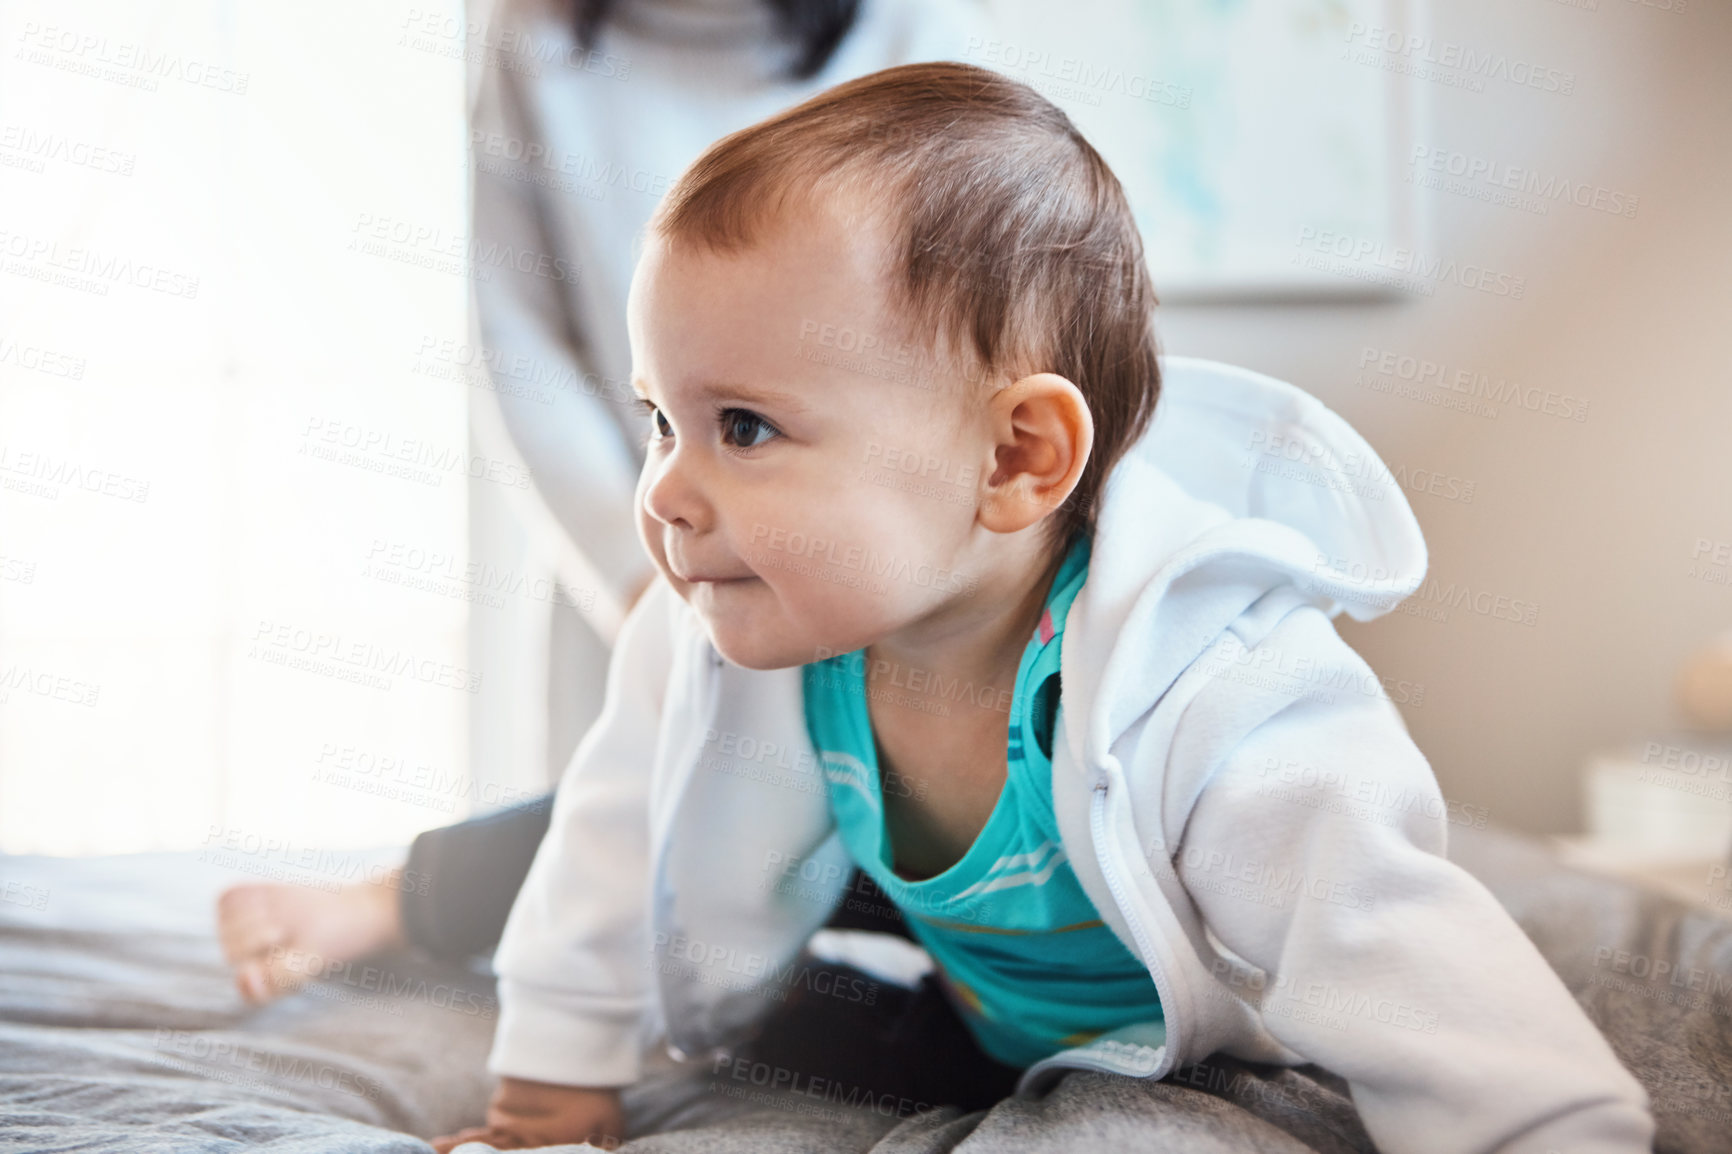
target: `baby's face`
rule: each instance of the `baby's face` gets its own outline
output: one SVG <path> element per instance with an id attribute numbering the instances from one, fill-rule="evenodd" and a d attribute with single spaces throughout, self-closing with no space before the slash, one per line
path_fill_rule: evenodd
<path id="1" fill-rule="evenodd" d="M 802 214 L 742 252 L 717 256 L 692 243 L 672 249 L 652 238 L 634 279 L 629 311 L 635 387 L 651 406 L 646 460 L 637 491 L 639 531 L 660 572 L 701 617 L 719 653 L 747 669 L 782 668 L 865 647 L 973 595 L 986 532 L 976 522 L 976 486 L 994 459 L 989 427 L 961 374 L 948 375 L 911 347 L 878 279 L 875 241 L 819 214 Z"/>

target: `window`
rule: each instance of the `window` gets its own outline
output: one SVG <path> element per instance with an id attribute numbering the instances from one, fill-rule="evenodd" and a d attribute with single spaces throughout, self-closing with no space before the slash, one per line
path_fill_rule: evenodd
<path id="1" fill-rule="evenodd" d="M 147 4 L 10 5 L 0 86 L 0 850 L 77 854 L 196 847 L 228 830 L 285 844 L 386 845 L 485 805 L 465 763 L 468 709 L 482 675 L 466 659 L 466 488 L 489 464 L 470 448 L 466 414 L 472 380 L 461 364 L 469 296 L 463 54 L 404 34 L 409 9 L 332 2 L 266 7 L 222 0 Z"/>

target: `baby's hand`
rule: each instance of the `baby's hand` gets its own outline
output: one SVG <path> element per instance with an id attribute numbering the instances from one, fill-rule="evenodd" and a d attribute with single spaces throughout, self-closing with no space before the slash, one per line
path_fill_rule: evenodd
<path id="1" fill-rule="evenodd" d="M 617 1146 L 624 1132 L 624 1119 L 618 1089 L 577 1087 L 503 1077 L 489 1104 L 486 1126 L 468 1129 L 432 1141 L 437 1154 L 447 1154 L 456 1146 L 469 1141 L 482 1141 L 502 1150 L 588 1142 L 608 1150 Z"/>

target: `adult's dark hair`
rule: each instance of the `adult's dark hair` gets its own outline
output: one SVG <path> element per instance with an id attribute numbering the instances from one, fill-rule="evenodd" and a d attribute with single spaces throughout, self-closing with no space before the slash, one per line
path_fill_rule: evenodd
<path id="1" fill-rule="evenodd" d="M 806 80 L 820 72 L 856 19 L 860 0 L 762 0 L 772 11 L 779 34 L 796 48 L 788 74 L 795 79 Z M 593 47 L 602 27 L 619 0 L 572 0 L 576 40 L 585 52 Z"/>

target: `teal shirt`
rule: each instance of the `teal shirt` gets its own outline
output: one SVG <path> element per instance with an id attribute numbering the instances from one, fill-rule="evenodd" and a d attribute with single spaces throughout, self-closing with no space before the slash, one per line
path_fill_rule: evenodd
<path id="1" fill-rule="evenodd" d="M 1082 889 L 1068 861 L 1052 810 L 1051 747 L 1061 698 L 1060 649 L 1066 612 L 1086 578 L 1090 543 L 1086 538 L 1071 548 L 1053 581 L 1042 618 L 1023 653 L 1010 704 L 1005 786 L 983 829 L 961 859 L 933 878 L 910 882 L 896 875 L 885 823 L 879 767 L 867 704 L 864 649 L 803 667 L 806 722 L 825 773 L 829 799 L 842 841 L 856 863 L 902 911 L 914 936 L 930 954 L 965 1021 L 983 1049 L 999 1061 L 1021 1068 L 1115 1028 L 1162 1018 L 1158 995 L 1146 967 L 1114 935 Z M 993 708 L 1001 695 L 971 686 L 933 684 L 916 693 L 898 686 L 896 706 L 927 710 Z M 907 791 L 912 785 L 893 776 L 891 788 Z"/>

